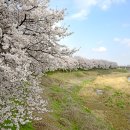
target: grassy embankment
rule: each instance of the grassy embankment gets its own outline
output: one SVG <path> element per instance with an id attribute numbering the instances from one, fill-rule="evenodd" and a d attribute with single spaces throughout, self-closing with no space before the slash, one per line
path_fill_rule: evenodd
<path id="1" fill-rule="evenodd" d="M 35 128 L 38 130 L 123 130 L 130 129 L 130 111 L 129 113 L 130 107 L 130 91 L 129 89 L 130 85 L 126 78 L 130 75 L 125 70 L 120 69 L 118 70 L 91 70 L 87 71 L 67 72 L 61 72 L 47 73 L 47 75 L 42 77 L 42 85 L 45 86 L 44 94 L 49 103 L 48 108 L 53 111 L 44 115 L 43 116 L 43 121 L 35 123 Z"/>
<path id="2" fill-rule="evenodd" d="M 52 72 L 48 73 L 42 77 L 42 85 L 44 89 L 44 93 L 43 94 L 45 99 L 48 100 L 48 109 L 51 111 L 42 115 L 43 120 L 38 122 L 33 122 L 34 130 L 129 130 L 130 128 L 130 111 L 129 113 L 130 107 L 130 84 L 127 79 L 129 75 L 128 71 L 121 69 L 116 70 L 94 70 L 84 71 L 62 72 L 56 71 L 58 72 Z M 21 130 L 33 130 L 32 123 L 28 125 L 24 126 Z"/>

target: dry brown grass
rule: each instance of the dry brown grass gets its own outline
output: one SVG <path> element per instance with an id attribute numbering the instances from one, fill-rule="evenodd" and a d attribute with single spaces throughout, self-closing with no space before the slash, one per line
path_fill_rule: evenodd
<path id="1" fill-rule="evenodd" d="M 120 75 L 116 73 L 116 74 L 105 75 L 103 76 L 98 76 L 94 82 L 94 84 L 100 85 L 111 86 L 113 86 L 111 87 L 115 89 L 128 90 L 129 87 L 130 89 L 130 84 L 128 82 L 127 78 L 127 74 L 123 75 Z"/>
<path id="2" fill-rule="evenodd" d="M 115 72 L 117 73 L 112 73 L 110 74 L 97 76 L 94 81 L 88 84 L 84 84 L 82 89 L 80 91 L 79 95 L 84 98 L 84 99 L 86 102 L 86 106 L 93 111 L 96 116 L 101 118 L 107 121 L 111 124 L 113 125 L 116 130 L 129 130 L 130 128 L 130 123 L 129 125 L 130 119 L 130 111 L 129 113 L 130 107 L 130 83 L 129 83 L 127 78 L 129 75 L 129 73 L 119 73 Z M 102 94 L 97 94 L 96 90 L 101 90 L 102 92 Z"/>

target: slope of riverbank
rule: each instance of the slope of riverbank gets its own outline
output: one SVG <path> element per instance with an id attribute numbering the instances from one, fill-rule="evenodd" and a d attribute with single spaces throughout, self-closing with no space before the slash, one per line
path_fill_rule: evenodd
<path id="1" fill-rule="evenodd" d="M 42 77 L 42 86 L 44 86 L 44 93 L 45 97 L 48 101 L 48 108 L 50 112 L 43 115 L 43 120 L 39 122 L 35 122 L 34 125 L 37 130 L 94 130 L 130 130 L 130 111 L 129 113 L 130 107 L 130 91 L 129 89 L 130 85 L 127 78 L 130 74 L 123 70 L 90 70 L 88 71 L 60 72 L 48 73 Z"/>

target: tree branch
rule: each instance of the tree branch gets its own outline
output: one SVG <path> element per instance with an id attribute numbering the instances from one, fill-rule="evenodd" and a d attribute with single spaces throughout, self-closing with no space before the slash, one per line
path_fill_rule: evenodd
<path id="1" fill-rule="evenodd" d="M 23 25 L 23 24 L 26 20 L 27 15 L 25 14 L 24 18 L 21 22 L 16 28 L 17 28 L 22 25 Z"/>
<path id="2" fill-rule="evenodd" d="M 33 6 L 33 7 L 27 10 L 23 10 L 26 11 L 30 11 L 38 7 L 39 6 Z"/>

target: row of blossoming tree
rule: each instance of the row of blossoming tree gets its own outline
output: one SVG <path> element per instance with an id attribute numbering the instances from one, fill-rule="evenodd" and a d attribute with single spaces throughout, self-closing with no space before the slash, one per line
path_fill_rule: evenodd
<path id="1" fill-rule="evenodd" d="M 24 125 L 32 120 L 40 120 L 40 113 L 46 112 L 46 101 L 41 97 L 42 93 L 42 89 L 39 87 L 40 81 L 40 77 L 43 72 L 49 71 L 53 71 L 58 69 L 69 70 L 76 70 L 80 68 L 85 70 L 95 68 L 101 68 L 106 69 L 110 68 L 114 68 L 118 65 L 116 63 L 100 60 L 89 60 L 79 57 L 73 57 L 73 53 L 75 53 L 75 49 L 71 50 L 64 46 L 59 44 L 59 41 L 63 38 L 71 34 L 68 31 L 67 27 L 62 26 L 58 26 L 58 22 L 64 20 L 64 10 L 58 10 L 50 9 L 48 5 L 50 1 L 46 0 L 0 0 L 0 129 L 5 129 L 9 127 L 15 126 L 16 130 L 20 130 L 20 125 Z M 33 113 L 37 113 L 36 115 Z"/>
<path id="2" fill-rule="evenodd" d="M 51 63 L 47 65 L 49 66 L 44 66 L 44 68 L 42 68 L 42 70 L 44 73 L 48 71 L 52 71 L 59 70 L 69 71 L 81 69 L 83 70 L 98 69 L 110 69 L 117 68 L 118 66 L 116 62 L 113 62 L 105 60 L 88 59 L 78 56 L 72 57 L 73 56 L 67 56 L 63 57 L 61 58 L 63 59 L 59 58 L 59 59 L 57 58 L 52 60 L 52 62 L 49 62 Z"/>

